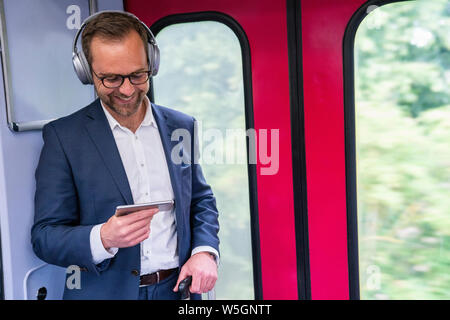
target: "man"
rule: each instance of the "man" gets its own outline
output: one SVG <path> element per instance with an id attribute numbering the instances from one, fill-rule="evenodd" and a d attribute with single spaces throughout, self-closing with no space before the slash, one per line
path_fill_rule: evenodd
<path id="1" fill-rule="evenodd" d="M 198 294 L 212 290 L 217 279 L 218 239 L 218 215 L 212 191 L 205 181 L 200 166 L 194 162 L 195 150 L 185 150 L 186 146 L 194 146 L 193 141 L 182 145 L 183 159 L 190 158 L 180 164 L 171 160 L 172 149 L 180 142 L 171 140 L 171 133 L 177 129 L 187 130 L 194 141 L 195 119 L 176 111 L 151 104 L 146 95 L 149 89 L 149 70 L 153 62 L 149 61 L 148 32 L 135 16 L 117 12 L 106 12 L 97 15 L 86 24 L 82 34 L 83 51 L 90 68 L 95 89 L 99 98 L 90 105 L 71 115 L 49 123 L 43 129 L 44 144 L 36 173 L 35 220 L 31 231 L 33 248 L 37 256 L 49 263 L 65 267 L 76 264 L 81 270 L 80 290 L 65 288 L 64 299 L 179 299 L 178 284 L 188 276 L 192 276 L 191 292 Z M 113 215 L 118 205 L 141 203 L 174 198 L 175 208 L 170 211 L 144 210 L 120 217 Z"/>

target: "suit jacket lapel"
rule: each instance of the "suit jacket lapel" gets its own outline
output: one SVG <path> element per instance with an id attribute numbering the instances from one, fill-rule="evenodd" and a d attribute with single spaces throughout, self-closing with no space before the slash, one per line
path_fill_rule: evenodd
<path id="1" fill-rule="evenodd" d="M 93 142 L 96 146 L 106 166 L 110 172 L 116 184 L 126 203 L 127 204 L 134 204 L 131 191 L 124 167 L 111 130 L 98 98 L 88 110 L 85 125 L 88 132 Z"/>

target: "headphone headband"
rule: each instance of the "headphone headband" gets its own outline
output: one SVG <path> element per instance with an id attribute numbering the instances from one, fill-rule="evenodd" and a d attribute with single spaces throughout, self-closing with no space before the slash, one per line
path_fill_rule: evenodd
<path id="1" fill-rule="evenodd" d="M 130 13 L 116 10 L 107 10 L 98 12 L 90 16 L 84 20 L 74 39 L 72 49 L 72 60 L 75 72 L 80 80 L 83 84 L 93 84 L 93 80 L 92 75 L 89 64 L 84 54 L 83 50 L 78 51 L 77 45 L 78 39 L 81 35 L 83 30 L 89 22 L 99 15 L 105 13 L 116 13 L 129 16 L 135 19 L 144 27 L 147 32 L 148 38 L 149 47 L 148 54 L 148 61 L 151 73 L 151 76 L 155 76 L 157 74 L 159 67 L 159 49 L 155 38 L 153 34 L 146 24 L 144 23 L 134 15 Z"/>

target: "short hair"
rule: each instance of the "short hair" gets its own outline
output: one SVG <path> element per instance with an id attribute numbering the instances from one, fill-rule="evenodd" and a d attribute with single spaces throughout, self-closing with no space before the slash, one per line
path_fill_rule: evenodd
<path id="1" fill-rule="evenodd" d="M 122 40 L 134 29 L 142 39 L 146 53 L 147 61 L 149 60 L 148 45 L 148 36 L 147 29 L 143 26 L 141 22 L 132 16 L 121 12 L 105 12 L 99 14 L 87 23 L 82 33 L 82 46 L 84 54 L 90 66 L 92 66 L 92 56 L 90 50 L 90 48 L 93 37 L 97 36 L 109 40 Z"/>

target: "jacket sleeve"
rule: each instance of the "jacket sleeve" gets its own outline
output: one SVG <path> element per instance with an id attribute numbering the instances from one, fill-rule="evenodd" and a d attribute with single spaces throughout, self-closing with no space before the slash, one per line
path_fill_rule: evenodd
<path id="1" fill-rule="evenodd" d="M 197 131 L 195 128 L 197 124 L 194 118 L 194 127 L 191 144 L 193 151 L 191 155 L 192 184 L 191 207 L 190 218 L 191 216 L 192 244 L 192 248 L 203 246 L 209 246 L 215 249 L 219 252 L 219 241 L 218 234 L 219 230 L 218 213 L 216 206 L 216 201 L 211 188 L 207 183 L 203 175 L 201 167 L 198 161 L 199 154 L 198 145 L 198 140 L 195 136 Z"/>
<path id="2" fill-rule="evenodd" d="M 93 262 L 90 247 L 90 233 L 93 225 L 80 225 L 79 206 L 77 192 L 70 165 L 54 127 L 50 123 L 43 128 L 43 136 L 44 144 L 35 174 L 36 182 L 34 223 L 31 230 L 31 240 L 34 251 L 39 258 L 48 263 L 64 267 L 75 265 L 93 272 L 97 273 L 106 266 L 106 262 L 97 266 Z"/>

